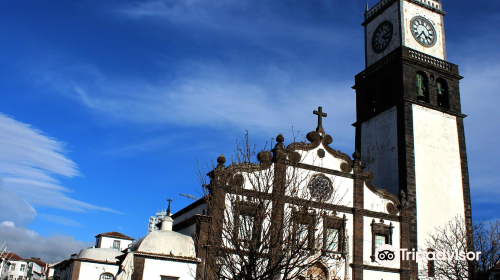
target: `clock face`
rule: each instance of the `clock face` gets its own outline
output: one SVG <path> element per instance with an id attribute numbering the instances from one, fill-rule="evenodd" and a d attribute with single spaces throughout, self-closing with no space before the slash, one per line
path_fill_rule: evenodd
<path id="1" fill-rule="evenodd" d="M 324 200 L 328 199 L 331 195 L 333 190 L 331 183 L 331 181 L 325 176 L 321 174 L 314 176 L 309 183 L 308 187 L 310 192 L 311 196 L 316 199 Z"/>
<path id="2" fill-rule="evenodd" d="M 430 21 L 425 18 L 420 16 L 415 16 L 411 21 L 410 26 L 413 37 L 422 45 L 426 47 L 432 47 L 436 42 L 436 38 L 437 36 L 436 31 L 433 25 Z"/>
<path id="3" fill-rule="evenodd" d="M 372 48 L 375 53 L 380 53 L 384 51 L 388 47 L 390 42 L 391 42 L 393 34 L 393 24 L 389 21 L 384 21 L 377 27 L 372 38 Z"/>

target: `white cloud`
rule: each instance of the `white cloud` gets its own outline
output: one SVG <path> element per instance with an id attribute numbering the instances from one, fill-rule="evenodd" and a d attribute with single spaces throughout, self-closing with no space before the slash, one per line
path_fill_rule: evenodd
<path id="1" fill-rule="evenodd" d="M 11 251 L 24 258 L 39 257 L 44 261 L 51 263 L 60 261 L 66 259 L 72 254 L 77 253 L 82 249 L 92 246 L 92 242 L 77 241 L 72 236 L 62 235 L 43 236 L 31 230 L 20 227 L 16 227 L 15 223 L 11 221 L 5 221 L 0 224 L 0 240 L 6 241 Z"/>
<path id="2" fill-rule="evenodd" d="M 248 76 L 242 75 L 230 66 L 223 66 L 215 64 L 198 62 L 184 64 L 178 71 L 186 74 L 175 80 L 161 84 L 151 84 L 141 81 L 109 79 L 96 68 L 89 66 L 72 67 L 59 73 L 53 73 L 45 77 L 45 81 L 65 95 L 77 100 L 94 112 L 116 121 L 127 121 L 143 124 L 161 124 L 168 123 L 178 125 L 219 128 L 228 127 L 242 131 L 248 129 L 253 132 L 269 132 L 271 137 L 280 132 L 287 132 L 293 126 L 305 133 L 316 128 L 315 119 L 311 112 L 321 104 L 329 114 L 324 124 L 327 132 L 342 140 L 351 139 L 353 134 L 350 124 L 355 119 L 354 94 L 350 82 L 341 82 L 310 78 L 301 80 L 302 73 L 298 71 L 286 71 L 275 66 L 270 66 L 256 75 Z M 81 76 L 94 77 L 90 80 L 79 80 Z M 306 113 L 310 118 L 303 118 Z"/>
<path id="3" fill-rule="evenodd" d="M 43 206 L 72 211 L 82 212 L 90 210 L 96 210 L 117 212 L 111 209 L 97 206 L 70 198 L 67 194 L 71 190 L 61 185 L 57 178 L 59 176 L 70 178 L 81 175 L 75 162 L 65 155 L 66 151 L 63 143 L 46 135 L 39 130 L 0 113 L 0 162 L 0 200 L 2 207 L 0 215 L 0 221 L 10 220 L 22 225 L 32 222 L 37 211 L 31 206 Z"/>
<path id="4" fill-rule="evenodd" d="M 14 222 L 18 224 L 23 224 L 23 225 L 31 223 L 34 220 L 37 213 L 35 209 L 24 199 L 12 191 L 3 187 L 1 176 L 0 179 L 0 203 L 1 207 L 0 216 L 0 221 L 4 221 L 9 220 Z"/>

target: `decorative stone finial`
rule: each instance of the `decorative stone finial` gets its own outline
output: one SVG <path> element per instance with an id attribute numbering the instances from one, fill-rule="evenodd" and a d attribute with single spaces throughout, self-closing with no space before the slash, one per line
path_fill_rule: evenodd
<path id="1" fill-rule="evenodd" d="M 359 161 L 361 159 L 361 155 L 360 155 L 359 151 L 355 150 L 355 151 L 352 155 L 352 156 L 354 159 Z"/>
<path id="2" fill-rule="evenodd" d="M 400 194 L 401 199 L 402 199 L 406 198 L 406 194 L 403 189 L 402 191 L 401 189 Z"/>
<path id="3" fill-rule="evenodd" d="M 222 153 L 217 159 L 217 161 L 218 163 L 223 165 L 224 163 L 225 165 L 226 160 L 224 155 Z"/>
<path id="4" fill-rule="evenodd" d="M 366 6 L 365 12 L 368 12 L 369 10 L 369 5 L 367 1 Z"/>
<path id="5" fill-rule="evenodd" d="M 284 137 L 281 133 L 276 137 L 276 141 L 279 143 L 283 143 L 284 141 Z"/>

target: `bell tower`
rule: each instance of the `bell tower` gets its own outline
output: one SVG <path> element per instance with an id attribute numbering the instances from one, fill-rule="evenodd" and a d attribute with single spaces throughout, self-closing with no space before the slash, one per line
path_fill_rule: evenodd
<path id="1" fill-rule="evenodd" d="M 441 227 L 457 215 L 464 217 L 469 231 L 471 226 L 471 202 L 463 120 L 466 116 L 461 113 L 459 82 L 462 78 L 459 74 L 458 66 L 446 61 L 446 48 L 442 4 L 439 0 L 383 0 L 370 9 L 366 8 L 363 25 L 365 30 L 365 70 L 355 76 L 356 104 L 356 150 L 360 151 L 363 165 L 375 175 L 374 185 L 398 195 L 404 190 L 408 204 L 407 211 L 410 221 L 409 233 L 401 237 L 408 239 L 409 249 L 422 247 L 431 232 L 437 227 Z M 414 263 L 412 275 L 416 277 Z"/>

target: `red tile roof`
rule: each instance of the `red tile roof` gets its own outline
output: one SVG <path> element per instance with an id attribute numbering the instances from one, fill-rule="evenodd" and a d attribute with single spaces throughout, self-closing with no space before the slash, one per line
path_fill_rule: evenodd
<path id="1" fill-rule="evenodd" d="M 24 259 L 22 258 L 16 254 L 10 253 L 12 254 L 3 255 L 3 257 L 7 257 L 10 260 L 17 261 L 21 261 Z"/>
<path id="2" fill-rule="evenodd" d="M 101 236 L 107 237 L 111 237 L 115 238 L 131 240 L 135 240 L 135 239 L 118 232 L 109 232 L 105 233 L 102 233 L 95 236 L 97 238 Z"/>
<path id="3" fill-rule="evenodd" d="M 33 262 L 42 267 L 42 268 L 46 268 L 45 267 L 47 264 L 44 262 L 40 260 L 29 259 L 25 259 L 25 261 L 32 262 Z"/>

